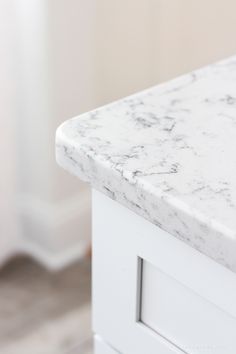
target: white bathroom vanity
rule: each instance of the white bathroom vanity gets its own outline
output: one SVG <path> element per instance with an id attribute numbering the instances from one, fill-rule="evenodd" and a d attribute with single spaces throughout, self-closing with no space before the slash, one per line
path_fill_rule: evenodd
<path id="1" fill-rule="evenodd" d="M 56 138 L 56 148 L 57 162 L 65 169 L 91 184 L 93 191 L 93 321 L 95 354 L 236 354 L 236 348 L 236 56 L 209 66 L 67 121 L 58 128 Z"/>

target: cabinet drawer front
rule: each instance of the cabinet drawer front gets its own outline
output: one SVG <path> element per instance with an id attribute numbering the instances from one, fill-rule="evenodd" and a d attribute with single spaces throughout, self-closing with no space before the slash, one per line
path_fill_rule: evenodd
<path id="1" fill-rule="evenodd" d="M 236 354 L 236 349 L 236 274 L 223 267 L 127 209 L 97 192 L 93 196 L 93 323 L 94 331 L 119 352 L 125 354 Z"/>
<path id="2" fill-rule="evenodd" d="M 235 353 L 236 343 L 236 319 L 212 303 L 197 294 L 192 290 L 166 274 L 149 262 L 142 260 L 142 282 L 140 314 L 140 321 L 154 331 L 178 346 L 189 354 L 202 353 L 209 353 L 220 354 L 224 353 L 231 354 Z"/>

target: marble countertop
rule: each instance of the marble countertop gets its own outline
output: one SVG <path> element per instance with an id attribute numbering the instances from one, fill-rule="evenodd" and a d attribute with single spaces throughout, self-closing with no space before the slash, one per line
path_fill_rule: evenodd
<path id="1" fill-rule="evenodd" d="M 206 255 L 223 265 L 236 272 L 236 56 L 235 56 L 126 98 L 67 121 L 58 128 L 56 136 L 56 150 L 57 160 L 60 165 L 83 180 L 90 182 L 92 187 L 102 192 Z"/>

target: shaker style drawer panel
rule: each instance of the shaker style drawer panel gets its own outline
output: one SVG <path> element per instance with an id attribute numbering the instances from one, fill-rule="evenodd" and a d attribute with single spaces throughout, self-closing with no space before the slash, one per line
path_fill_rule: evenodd
<path id="1" fill-rule="evenodd" d="M 107 198 L 99 192 L 93 191 L 93 228 L 94 232 L 93 241 L 93 327 L 94 331 L 121 354 L 236 354 L 236 275 L 207 257 L 193 249 L 116 202 Z"/>
<path id="2" fill-rule="evenodd" d="M 212 354 L 236 354 L 236 319 L 232 316 L 199 295 L 173 278 L 169 276 L 147 261 L 142 260 L 142 273 L 141 290 L 140 313 L 140 321 L 148 327 L 174 344 L 188 354 L 201 354 L 205 353 Z"/>

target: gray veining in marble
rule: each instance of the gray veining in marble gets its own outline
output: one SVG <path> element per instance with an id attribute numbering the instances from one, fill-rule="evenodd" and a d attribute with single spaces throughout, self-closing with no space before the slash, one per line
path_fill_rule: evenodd
<path id="1" fill-rule="evenodd" d="M 147 219 L 221 264 L 236 272 L 236 56 L 178 78 L 67 121 L 58 128 L 56 140 L 57 161 L 64 168 L 86 181 L 90 182 L 93 187 L 126 206 Z"/>

